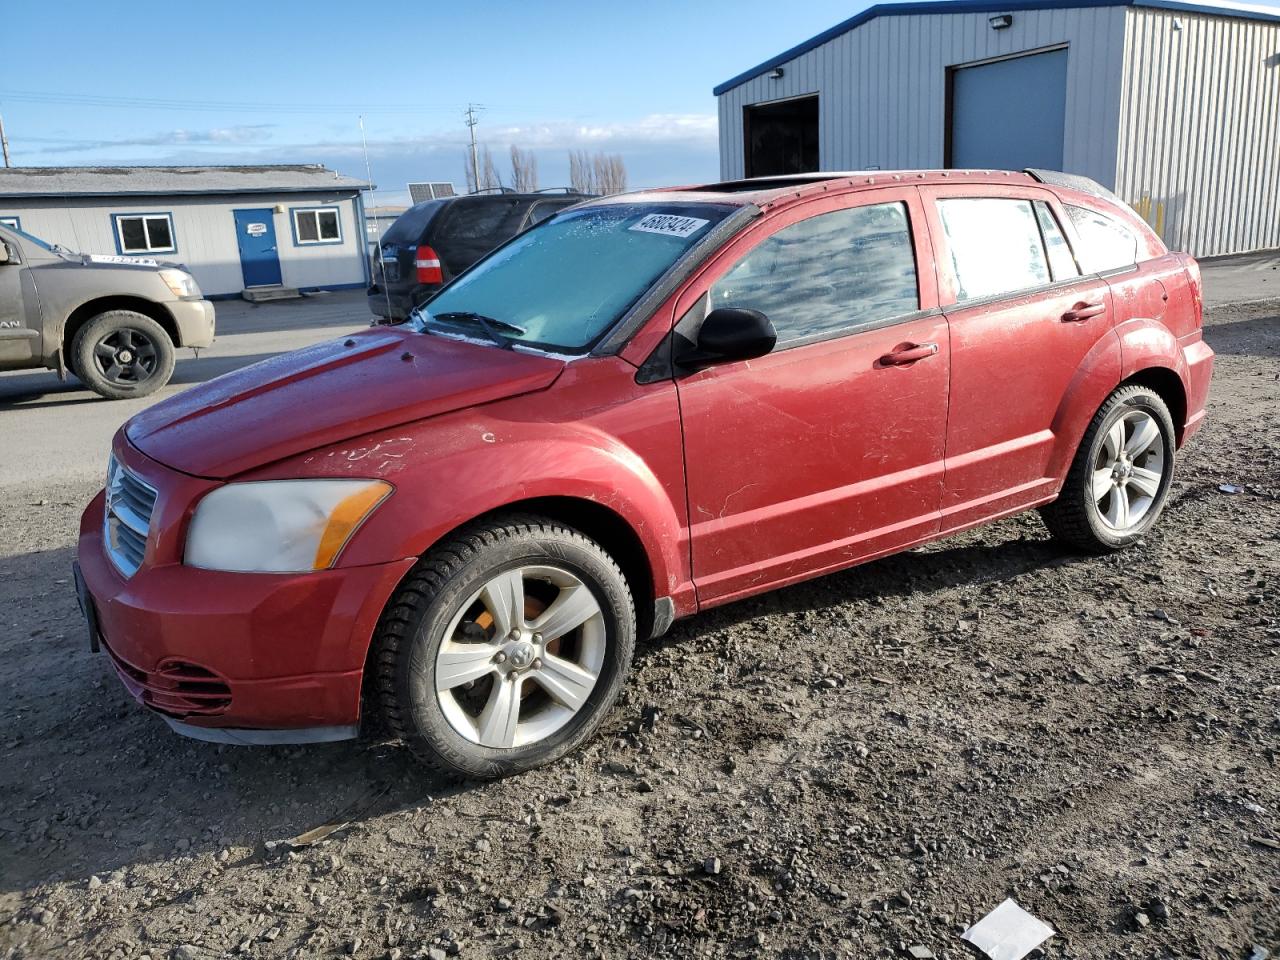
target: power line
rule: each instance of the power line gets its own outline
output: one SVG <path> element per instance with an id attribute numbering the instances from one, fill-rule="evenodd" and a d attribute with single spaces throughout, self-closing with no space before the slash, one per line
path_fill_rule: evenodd
<path id="1" fill-rule="evenodd" d="M 158 110 L 263 112 L 277 114 L 328 114 L 352 112 L 375 113 L 404 113 L 451 112 L 457 109 L 457 104 L 399 103 L 333 103 L 220 101 L 130 97 L 88 94 L 68 94 L 31 91 L 0 90 L 0 100 L 15 102 L 105 108 Z"/>

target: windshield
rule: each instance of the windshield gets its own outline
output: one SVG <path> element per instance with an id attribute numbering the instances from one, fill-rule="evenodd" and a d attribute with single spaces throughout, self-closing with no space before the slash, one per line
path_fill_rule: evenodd
<path id="1" fill-rule="evenodd" d="M 735 208 L 728 205 L 661 203 L 620 203 L 567 211 L 523 234 L 489 256 L 419 309 L 410 322 L 413 329 L 463 328 L 482 337 L 578 352 L 600 338 L 677 260 Z"/>
<path id="2" fill-rule="evenodd" d="M 27 241 L 34 244 L 47 251 L 54 252 L 54 246 L 41 239 L 15 227 L 10 226 L 6 226 L 5 229 Z"/>

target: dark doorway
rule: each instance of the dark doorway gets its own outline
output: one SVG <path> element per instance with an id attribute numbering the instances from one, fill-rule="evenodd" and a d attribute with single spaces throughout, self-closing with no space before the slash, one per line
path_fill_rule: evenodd
<path id="1" fill-rule="evenodd" d="M 817 171 L 819 167 L 819 99 L 817 94 L 768 104 L 744 107 L 745 175 L 749 177 L 784 175 Z"/>

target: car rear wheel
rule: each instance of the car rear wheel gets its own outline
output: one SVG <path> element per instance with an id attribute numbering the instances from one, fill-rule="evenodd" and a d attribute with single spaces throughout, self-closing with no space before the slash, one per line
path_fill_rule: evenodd
<path id="1" fill-rule="evenodd" d="M 629 587 L 616 564 L 598 544 L 573 529 L 536 517 L 511 517 L 475 526 L 433 549 L 413 571 L 389 605 L 380 624 L 373 667 L 384 722 L 424 763 L 454 776 L 478 778 L 505 777 L 558 759 L 592 737 L 617 697 L 628 672 L 635 641 L 635 615 Z"/>
<path id="2" fill-rule="evenodd" d="M 172 375 L 176 359 L 173 343 L 163 328 L 153 319 L 137 312 L 120 310 L 106 312 L 93 318 L 80 328 L 73 340 L 69 367 L 91 390 L 108 399 L 126 399 L 146 396 L 165 385 Z"/>
<path id="3" fill-rule="evenodd" d="M 1154 525 L 1164 506 L 1173 474 L 1175 441 L 1172 418 L 1164 401 L 1154 392 L 1138 385 L 1116 389 L 1093 418 L 1074 460 L 1058 500 L 1041 509 L 1041 514 L 1052 535 L 1076 548 L 1090 552 L 1106 552 L 1131 545 Z"/>

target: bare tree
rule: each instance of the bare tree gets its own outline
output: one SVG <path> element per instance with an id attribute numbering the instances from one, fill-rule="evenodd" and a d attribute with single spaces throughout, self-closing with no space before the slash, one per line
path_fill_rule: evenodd
<path id="1" fill-rule="evenodd" d="M 590 158 L 585 150 L 569 151 L 569 172 L 570 186 L 575 192 L 591 194 L 596 192 L 594 180 L 594 168 Z"/>
<path id="2" fill-rule="evenodd" d="M 514 145 L 510 145 L 511 171 L 511 183 L 514 189 L 520 192 L 535 192 L 538 188 L 537 157 L 530 151 L 525 151 Z"/>
<path id="3" fill-rule="evenodd" d="M 477 161 L 479 165 L 478 175 L 472 161 L 471 154 L 467 155 L 465 164 L 466 182 L 470 192 L 497 188 L 502 186 L 502 182 L 495 165 L 490 151 L 487 146 L 482 146 L 478 151 Z"/>
<path id="4" fill-rule="evenodd" d="M 627 189 L 627 174 L 625 164 L 621 156 L 616 154 L 608 155 L 598 152 L 593 159 L 595 192 L 605 195 L 621 193 Z"/>

